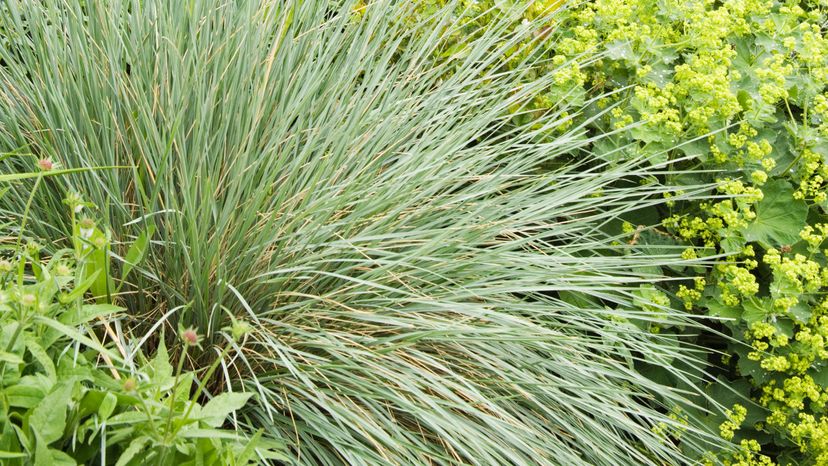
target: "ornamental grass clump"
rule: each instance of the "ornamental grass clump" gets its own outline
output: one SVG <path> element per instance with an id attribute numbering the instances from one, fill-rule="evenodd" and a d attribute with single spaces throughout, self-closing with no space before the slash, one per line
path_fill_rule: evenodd
<path id="1" fill-rule="evenodd" d="M 7 37 L 0 47 L 0 148 L 52 158 L 63 167 L 128 167 L 45 180 L 36 198 L 29 199 L 31 184 L 21 180 L 3 198 L 2 213 L 16 220 L 31 202 L 28 232 L 45 238 L 69 233 L 73 221 L 59 201 L 80 191 L 99 207 L 108 247 L 121 268 L 133 268 L 120 243 L 135 239 L 149 241 L 145 259 L 126 280 L 102 282 L 106 293 L 132 313 L 127 327 L 144 330 L 187 328 L 210 356 L 220 328 L 229 328 L 245 342 L 220 363 L 220 378 L 206 390 L 246 390 L 256 395 L 238 416 L 238 424 L 285 442 L 295 464 L 677 464 L 710 447 L 717 437 L 680 415 L 698 399 L 640 374 L 640 364 L 658 365 L 684 388 L 699 377 L 698 350 L 669 332 L 655 333 L 653 327 L 695 329 L 696 323 L 638 291 L 660 277 L 652 270 L 680 263 L 680 249 L 634 249 L 608 228 L 622 214 L 662 202 L 666 188 L 651 182 L 664 167 L 647 155 L 612 165 L 582 149 L 603 136 L 584 131 L 590 120 L 574 126 L 567 115 L 589 115 L 592 101 L 557 106 L 522 124 L 509 113 L 525 107 L 556 79 L 554 74 L 536 72 L 543 59 L 530 54 L 505 69 L 502 62 L 518 47 L 543 46 L 550 36 L 533 34 L 552 15 L 533 13 L 535 22 L 520 28 L 521 7 L 490 11 L 487 26 L 466 39 L 462 51 L 432 60 L 459 31 L 449 24 L 451 6 L 412 23 L 412 2 L 377 1 L 362 10 L 356 2 L 243 0 L 180 3 L 155 0 L 76 3 L 48 0 L 16 5 L 0 21 Z M 0 162 L 7 171 L 28 161 L 13 156 Z M 213 368 L 210 358 L 199 357 L 191 363 Z M 688 185 L 679 201 L 700 191 Z M 597 58 L 586 54 L 561 66 Z"/>

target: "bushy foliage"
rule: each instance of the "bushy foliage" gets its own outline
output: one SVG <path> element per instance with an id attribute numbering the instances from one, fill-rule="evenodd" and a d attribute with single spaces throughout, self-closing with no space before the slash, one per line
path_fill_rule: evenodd
<path id="1" fill-rule="evenodd" d="M 221 429 L 229 415 L 242 407 L 252 393 L 222 393 L 201 404 L 205 384 L 212 376 L 219 361 L 205 372 L 182 371 L 181 363 L 175 370 L 163 345 L 150 361 L 144 357 L 138 340 L 124 335 L 118 322 L 125 309 L 109 303 L 106 294 L 95 293 L 96 286 L 110 278 L 100 259 L 108 260 L 106 235 L 87 217 L 77 220 L 71 248 L 57 250 L 47 257 L 41 256 L 43 246 L 31 240 L 22 244 L 23 225 L 6 224 L 3 234 L 15 233 L 12 244 L 4 246 L 0 269 L 0 458 L 3 465 L 40 465 L 111 464 L 122 466 L 142 464 L 175 465 L 234 465 L 257 464 L 264 458 L 281 458 L 278 445 L 231 430 Z M 39 160 L 41 174 L 3 175 L 2 182 L 34 177 L 38 186 L 44 177 L 67 173 L 54 171 L 51 160 Z M 66 199 L 66 208 L 73 218 L 91 206 L 75 194 Z M 129 249 L 132 265 L 139 261 L 146 243 L 138 242 Z M 197 341 L 184 341 L 185 352 L 178 360 L 185 361 L 187 347 L 196 352 Z M 192 340 L 193 330 L 184 330 L 181 335 Z"/>
<path id="2" fill-rule="evenodd" d="M 14 220 L 31 211 L 30 230 L 40 237 L 67 235 L 75 226 L 58 202 L 72 189 L 84 192 L 101 210 L 101 232 L 118 269 L 130 266 L 123 243 L 137 241 L 142 231 L 154 231 L 144 262 L 130 277 L 100 282 L 100 287 L 129 309 L 131 328 L 193 326 L 209 345 L 223 342 L 218 330 L 243 317 L 251 323 L 248 341 L 223 368 L 226 377 L 215 387 L 258 394 L 237 420 L 245 427 L 264 427 L 269 436 L 284 439 L 296 464 L 680 464 L 721 443 L 707 427 L 685 422 L 682 412 L 705 412 L 686 392 L 701 372 L 698 348 L 656 327 L 693 335 L 699 325 L 681 313 L 670 312 L 654 284 L 661 267 L 683 267 L 679 249 L 627 245 L 625 234 L 606 229 L 627 213 L 664 203 L 665 186 L 649 181 L 667 168 L 656 152 L 634 154 L 620 162 L 596 150 L 603 136 L 586 132 L 604 118 L 599 109 L 611 96 L 572 95 L 563 106 L 552 108 L 544 89 L 569 89 L 590 55 L 550 61 L 531 52 L 532 47 L 555 47 L 552 35 L 535 33 L 552 19 L 539 8 L 520 29 L 523 7 L 486 12 L 485 27 L 469 35 L 449 22 L 454 5 L 417 17 L 425 2 L 237 1 L 172 2 L 161 0 L 85 3 L 48 0 L 24 4 L 0 20 L 9 40 L 0 45 L 0 148 L 28 151 L 69 167 L 125 167 L 77 174 L 42 184 L 47 195 L 29 199 L 32 183 L 18 183 L 9 191 L 2 210 Z M 642 366 L 661 367 L 663 376 L 689 381 L 678 390 L 640 372 Z M 688 185 L 675 203 L 695 198 L 701 187 Z M 207 353 L 192 362 L 198 367 L 216 364 Z M 4 169 L 20 168 L 20 158 L 2 160 Z M 575 125 L 571 115 L 594 114 Z"/>
<path id="3" fill-rule="evenodd" d="M 535 27 L 536 35 L 553 34 L 557 40 L 508 55 L 515 64 L 531 53 L 546 57 L 556 80 L 542 95 L 513 109 L 518 120 L 537 116 L 520 110 L 560 108 L 561 102 L 583 102 L 602 96 L 591 104 L 594 109 L 572 117 L 575 125 L 602 109 L 612 109 L 591 126 L 598 131 L 618 130 L 616 134 L 592 144 L 593 153 L 608 160 L 622 160 L 648 153 L 671 163 L 671 170 L 697 170 L 695 174 L 667 172 L 659 178 L 680 192 L 687 183 L 717 182 L 719 199 L 697 202 L 675 202 L 628 217 L 628 241 L 644 248 L 665 243 L 687 248 L 684 257 L 717 257 L 713 269 L 675 268 L 661 270 L 683 280 L 665 288 L 673 305 L 722 320 L 717 332 L 704 335 L 697 341 L 710 348 L 720 381 L 708 389 L 731 405 L 731 411 L 722 416 L 702 416 L 700 422 L 720 425 L 722 436 L 741 445 L 739 453 L 719 458 L 729 464 L 823 464 L 828 462 L 828 367 L 828 302 L 824 297 L 828 284 L 826 253 L 828 190 L 828 39 L 826 35 L 828 4 L 824 1 L 728 0 L 722 1 L 598 0 L 571 3 L 562 8 L 556 1 L 535 1 L 527 8 L 524 27 Z M 491 13 L 509 2 L 463 1 L 453 4 L 468 33 L 475 33 Z M 560 7 L 562 14 L 539 27 L 530 22 L 538 10 Z M 577 60 L 578 56 L 600 49 L 604 56 L 586 65 Z M 646 229 L 657 221 L 663 224 L 661 230 Z M 453 43 L 446 48 L 458 53 Z"/>

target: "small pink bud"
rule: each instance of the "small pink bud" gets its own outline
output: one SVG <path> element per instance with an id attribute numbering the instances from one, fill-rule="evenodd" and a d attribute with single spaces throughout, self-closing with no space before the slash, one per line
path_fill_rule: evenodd
<path id="1" fill-rule="evenodd" d="M 49 171 L 53 169 L 54 165 L 51 159 L 49 158 L 46 158 L 38 160 L 37 164 L 39 168 L 43 171 Z"/>
<path id="2" fill-rule="evenodd" d="M 194 346 L 198 345 L 199 341 L 199 337 L 194 328 L 189 328 L 182 331 L 181 337 L 185 344 L 189 346 Z"/>

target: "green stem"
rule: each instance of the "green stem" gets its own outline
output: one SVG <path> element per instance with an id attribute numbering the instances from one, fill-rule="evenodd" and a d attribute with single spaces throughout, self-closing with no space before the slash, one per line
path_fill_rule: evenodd
<path id="1" fill-rule="evenodd" d="M 180 375 L 182 371 L 184 362 L 188 351 L 188 345 L 185 343 L 183 350 L 178 362 L 176 371 L 174 384 L 168 397 L 169 399 L 169 403 L 166 427 L 162 435 L 163 440 L 162 445 L 162 452 L 159 460 L 159 464 L 164 464 L 169 447 L 170 441 L 174 439 L 174 435 L 171 435 L 172 423 L 176 394 L 180 380 Z"/>
<path id="2" fill-rule="evenodd" d="M 187 355 L 188 349 L 188 345 L 185 344 L 183 351 L 179 359 L 176 371 L 174 384 L 169 399 L 170 400 L 167 424 L 165 432 L 165 438 L 169 433 L 171 428 L 175 399 L 175 394 L 177 391 L 180 380 L 180 376 L 183 369 L 183 365 Z"/>
<path id="3" fill-rule="evenodd" d="M 36 180 L 26 204 L 26 205 L 21 222 L 20 229 L 17 239 L 16 244 L 16 250 L 19 251 L 28 216 L 31 206 L 34 197 L 43 177 L 43 173 L 41 172 L 36 179 Z"/>
<path id="4" fill-rule="evenodd" d="M 188 418 L 194 405 L 197 401 L 207 383 L 210 379 L 220 363 L 227 355 L 229 352 L 230 347 L 229 346 L 225 346 L 218 358 L 212 363 L 204 377 L 201 381 L 196 391 L 193 396 L 184 416 L 185 421 Z"/>

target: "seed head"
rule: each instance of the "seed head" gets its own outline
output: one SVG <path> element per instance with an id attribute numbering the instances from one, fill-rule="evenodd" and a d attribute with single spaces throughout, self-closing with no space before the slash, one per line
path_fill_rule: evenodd
<path id="1" fill-rule="evenodd" d="M 123 383 L 123 390 L 126 392 L 132 392 L 136 390 L 138 384 L 136 380 L 132 377 L 128 377 L 130 378 L 125 379 Z"/>
<path id="2" fill-rule="evenodd" d="M 55 275 L 63 277 L 71 275 L 72 271 L 71 269 L 67 264 L 63 263 L 59 263 L 55 268 Z"/>
<path id="3" fill-rule="evenodd" d="M 21 296 L 20 301 L 21 304 L 27 307 L 29 307 L 33 306 L 36 302 L 36 296 L 33 294 L 28 293 Z"/>
<path id="4" fill-rule="evenodd" d="M 49 171 L 53 169 L 54 168 L 54 164 L 51 158 L 46 158 L 38 160 L 37 165 L 42 171 Z"/>
<path id="5" fill-rule="evenodd" d="M 100 236 L 91 241 L 96 248 L 101 249 L 105 247 L 106 245 L 106 240 L 104 237 Z"/>
<path id="6" fill-rule="evenodd" d="M 70 192 L 67 196 L 63 201 L 63 203 L 69 206 L 71 210 L 76 213 L 80 213 L 85 205 L 86 204 L 83 199 L 81 195 L 76 192 Z"/>
<path id="7" fill-rule="evenodd" d="M 4 273 L 8 272 L 12 270 L 13 266 L 10 261 L 3 259 L 5 260 L 0 260 L 0 273 Z"/>
<path id="8" fill-rule="evenodd" d="M 231 329 L 231 333 L 234 340 L 238 342 L 248 333 L 253 329 L 250 324 L 244 320 L 237 320 L 232 323 Z"/>
<path id="9" fill-rule="evenodd" d="M 32 256 L 36 254 L 42 249 L 42 245 L 41 245 L 35 241 L 29 241 L 26 246 L 28 254 Z"/>
<path id="10" fill-rule="evenodd" d="M 86 217 L 79 221 L 78 225 L 79 225 L 80 234 L 82 238 L 87 239 L 92 236 L 95 225 L 95 221 L 90 218 Z"/>
<path id="11" fill-rule="evenodd" d="M 187 328 L 181 332 L 181 338 L 184 343 L 189 346 L 196 346 L 199 344 L 200 338 L 197 333 L 195 329 L 191 328 Z"/>

